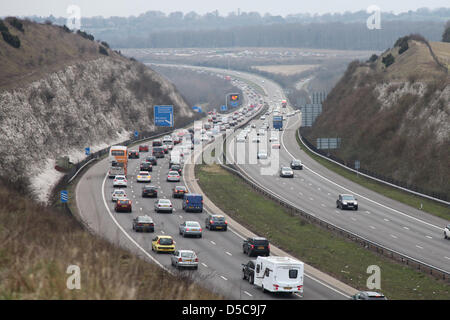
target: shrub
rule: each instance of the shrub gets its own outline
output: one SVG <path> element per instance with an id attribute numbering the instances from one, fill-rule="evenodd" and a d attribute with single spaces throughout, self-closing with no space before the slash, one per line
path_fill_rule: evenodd
<path id="1" fill-rule="evenodd" d="M 106 49 L 104 48 L 106 47 L 100 46 L 99 47 L 99 53 L 107 56 L 109 55 Z"/>
<path id="2" fill-rule="evenodd" d="M 61 27 L 62 29 L 63 30 L 68 33 L 69 33 L 73 32 L 65 25 L 64 25 Z"/>
<path id="3" fill-rule="evenodd" d="M 84 38 L 89 40 L 94 41 L 94 36 L 87 33 L 83 31 L 79 30 L 77 30 L 77 34 Z"/>
<path id="4" fill-rule="evenodd" d="M 8 28 L 0 18 L 0 32 L 5 31 L 5 32 L 9 32 L 9 29 Z"/>
<path id="5" fill-rule="evenodd" d="M 374 54 L 369 58 L 368 62 L 372 63 L 376 61 L 378 59 L 378 55 Z"/>
<path id="6" fill-rule="evenodd" d="M 14 17 L 12 18 L 10 18 L 7 20 L 10 24 L 12 26 L 18 30 L 22 32 L 24 32 L 24 30 L 22 22 L 18 19 Z"/>
<path id="7" fill-rule="evenodd" d="M 105 47 L 109 49 L 110 47 L 106 41 L 102 41 L 101 44 Z"/>
<path id="8" fill-rule="evenodd" d="M 385 66 L 387 68 L 396 61 L 395 60 L 395 59 L 391 53 L 390 52 L 387 56 L 383 57 L 382 62 Z"/>
<path id="9" fill-rule="evenodd" d="M 49 20 L 45 20 L 44 24 L 45 23 L 47 25 L 53 25 L 53 22 Z"/>
<path id="10" fill-rule="evenodd" d="M 20 39 L 16 36 L 13 35 L 8 32 L 4 31 L 1 32 L 1 33 L 4 40 L 9 44 L 15 48 L 20 48 L 21 42 L 20 44 Z"/>
<path id="11" fill-rule="evenodd" d="M 409 48 L 408 41 L 410 38 L 410 36 L 404 36 L 406 37 L 399 38 L 396 42 L 394 46 L 396 47 L 398 46 L 400 47 L 399 52 L 399 54 L 401 54 L 407 50 Z"/>
<path id="12" fill-rule="evenodd" d="M 447 21 L 444 32 L 442 36 L 442 40 L 443 42 L 447 42 L 450 43 L 450 20 L 448 21 Z"/>

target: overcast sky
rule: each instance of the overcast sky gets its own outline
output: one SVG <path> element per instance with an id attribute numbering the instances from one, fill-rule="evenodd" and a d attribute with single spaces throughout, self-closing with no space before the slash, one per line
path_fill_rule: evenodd
<path id="1" fill-rule="evenodd" d="M 440 7 L 449 7 L 449 0 L 368 0 L 310 0 L 306 1 L 300 0 L 194 0 L 67 0 L 0 0 L 0 16 L 26 16 L 31 15 L 46 16 L 67 17 L 67 7 L 72 4 L 80 6 L 82 17 L 101 16 L 107 17 L 112 16 L 136 16 L 150 10 L 155 10 L 167 13 L 175 11 L 181 11 L 185 13 L 192 11 L 202 14 L 218 10 L 220 15 L 226 15 L 232 11 L 237 11 L 239 7 L 241 11 L 256 11 L 262 14 L 268 12 L 273 15 L 280 15 L 284 16 L 291 13 L 328 13 L 365 10 L 371 5 L 375 5 L 381 8 L 381 11 L 398 13 L 425 7 L 432 9 Z"/>

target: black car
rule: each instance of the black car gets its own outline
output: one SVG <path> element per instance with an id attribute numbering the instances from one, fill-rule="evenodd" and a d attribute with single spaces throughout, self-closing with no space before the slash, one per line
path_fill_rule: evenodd
<path id="1" fill-rule="evenodd" d="M 147 158 L 146 156 L 146 162 L 148 162 L 152 164 L 152 166 L 156 166 L 157 165 L 157 161 L 156 157 L 152 156 L 148 156 Z"/>
<path id="2" fill-rule="evenodd" d="M 152 170 L 152 164 L 149 162 L 142 162 L 140 165 L 140 171 L 146 171 L 151 172 Z"/>
<path id="3" fill-rule="evenodd" d="M 252 284 L 254 283 L 254 276 L 255 266 L 255 262 L 254 260 L 250 260 L 247 264 L 242 264 L 243 279 L 246 280 L 248 279 L 249 283 Z"/>
<path id="4" fill-rule="evenodd" d="M 162 140 L 158 139 L 154 140 L 152 143 L 152 147 L 158 146 L 162 146 L 163 144 L 162 145 Z"/>
<path id="5" fill-rule="evenodd" d="M 149 197 L 156 198 L 158 195 L 158 187 L 149 185 L 150 186 L 144 186 L 142 189 L 142 197 Z"/>
<path id="6" fill-rule="evenodd" d="M 222 230 L 226 231 L 227 229 L 227 221 L 226 221 L 224 216 L 220 215 L 217 215 L 209 214 L 207 218 L 205 220 L 205 228 L 207 228 L 210 230 Z"/>
<path id="7" fill-rule="evenodd" d="M 294 159 L 292 160 L 290 165 L 291 169 L 296 170 L 302 170 L 303 168 L 302 162 L 300 160 Z"/>
<path id="8" fill-rule="evenodd" d="M 129 159 L 139 159 L 139 152 L 137 151 L 129 151 L 128 156 Z"/>
<path id="9" fill-rule="evenodd" d="M 251 237 L 244 240 L 243 245 L 243 253 L 248 255 L 249 256 L 259 256 L 257 255 L 265 256 L 269 256 L 270 254 L 270 247 L 269 242 L 266 238 L 260 237 L 255 237 L 251 238 Z"/>
<path id="10" fill-rule="evenodd" d="M 173 198 L 183 198 L 185 193 L 188 193 L 187 188 L 184 186 L 175 186 L 172 190 L 172 194 Z"/>
<path id="11" fill-rule="evenodd" d="M 164 158 L 165 156 L 164 148 L 162 146 L 160 147 L 153 147 L 152 150 L 152 155 L 156 157 L 157 158 Z"/>
<path id="12" fill-rule="evenodd" d="M 181 176 L 182 174 L 182 169 L 181 165 L 177 164 L 174 164 L 170 167 L 170 171 L 177 171 Z"/>
<path id="13" fill-rule="evenodd" d="M 358 210 L 358 205 L 357 200 L 353 195 L 347 194 L 340 194 L 338 197 L 337 201 L 336 199 L 336 207 L 342 210 L 343 209 L 349 209 Z"/>
<path id="14" fill-rule="evenodd" d="M 146 231 L 150 232 L 154 232 L 154 223 L 151 217 L 150 217 L 146 215 L 144 216 L 139 216 L 133 219 L 133 222 L 132 229 L 137 232 L 141 231 L 145 232 Z"/>

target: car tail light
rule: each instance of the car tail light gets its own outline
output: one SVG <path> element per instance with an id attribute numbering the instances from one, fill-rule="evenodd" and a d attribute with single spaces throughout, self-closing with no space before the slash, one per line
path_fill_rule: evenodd
<path id="1" fill-rule="evenodd" d="M 211 219 L 210 222 L 210 224 L 213 224 L 214 223 Z"/>
<path id="2" fill-rule="evenodd" d="M 269 245 L 268 243 L 267 248 L 270 249 L 270 244 Z"/>
<path id="3" fill-rule="evenodd" d="M 227 221 L 225 221 L 225 224 L 227 224 Z"/>
<path id="4" fill-rule="evenodd" d="M 300 285 L 296 287 L 298 288 L 296 289 L 301 290 L 303 286 L 301 285 Z"/>
<path id="5" fill-rule="evenodd" d="M 253 243 L 251 246 L 251 249 L 255 248 L 254 247 Z"/>
<path id="6" fill-rule="evenodd" d="M 177 259 L 179 260 L 177 261 L 182 262 L 182 258 L 181 257 Z"/>
<path id="7" fill-rule="evenodd" d="M 157 244 L 160 244 L 160 239 L 158 239 Z"/>
<path id="8" fill-rule="evenodd" d="M 172 207 L 172 204 L 169 206 Z"/>
<path id="9" fill-rule="evenodd" d="M 187 205 L 189 202 L 189 200 L 186 200 Z"/>
<path id="10" fill-rule="evenodd" d="M 273 285 L 276 291 L 277 289 L 278 291 L 279 285 L 275 284 Z"/>
<path id="11" fill-rule="evenodd" d="M 195 262 L 198 262 L 199 260 L 197 256 L 195 259 Z"/>
<path id="12" fill-rule="evenodd" d="M 204 201 L 204 200 L 202 200 L 201 202 L 203 205 Z"/>
<path id="13" fill-rule="evenodd" d="M 188 228 L 186 228 L 186 231 L 190 231 L 190 229 Z"/>
<path id="14" fill-rule="evenodd" d="M 142 224 L 140 223 L 138 223 L 138 226 L 142 226 Z"/>

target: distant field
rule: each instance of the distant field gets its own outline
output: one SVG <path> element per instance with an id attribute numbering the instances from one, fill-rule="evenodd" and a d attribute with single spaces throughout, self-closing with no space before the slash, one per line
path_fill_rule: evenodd
<path id="1" fill-rule="evenodd" d="M 288 76 L 301 73 L 305 71 L 313 69 L 317 67 L 319 65 L 308 65 L 304 64 L 306 65 L 276 65 L 256 66 L 252 67 L 258 70 L 267 72 L 272 73 L 282 74 L 283 75 Z"/>

